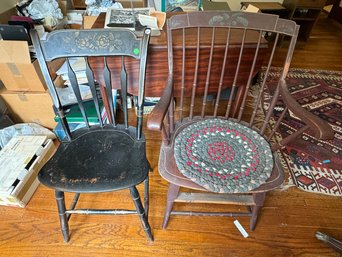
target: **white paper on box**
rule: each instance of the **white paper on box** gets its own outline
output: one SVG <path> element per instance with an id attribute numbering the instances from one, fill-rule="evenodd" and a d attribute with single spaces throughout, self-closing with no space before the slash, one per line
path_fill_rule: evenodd
<path id="1" fill-rule="evenodd" d="M 255 6 L 251 4 L 249 4 L 245 11 L 246 12 L 258 13 L 259 12 L 259 8 L 258 8 Z"/>
<path id="2" fill-rule="evenodd" d="M 138 14 L 138 18 L 140 23 L 143 25 L 148 27 L 152 29 L 159 29 L 158 26 L 157 18 L 152 16 L 140 14 Z"/>
<path id="3" fill-rule="evenodd" d="M 5 192 L 7 193 L 12 188 L 13 184 L 16 180 L 21 180 L 27 173 L 26 167 L 34 155 L 38 155 L 41 151 L 41 146 L 46 140 L 47 136 L 16 136 L 10 140 L 0 152 L 0 194 Z"/>

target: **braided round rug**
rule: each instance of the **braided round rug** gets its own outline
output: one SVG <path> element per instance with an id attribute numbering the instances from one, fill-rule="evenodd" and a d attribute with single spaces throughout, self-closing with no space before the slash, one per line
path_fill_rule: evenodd
<path id="1" fill-rule="evenodd" d="M 183 129 L 177 136 L 175 140 L 174 151 L 174 155 L 176 162 L 178 168 L 183 175 L 212 192 L 225 193 L 237 193 L 246 192 L 256 188 L 262 184 L 269 178 L 273 168 L 273 156 L 268 142 L 260 135 L 255 131 L 245 126 L 228 120 L 216 119 L 209 119 L 196 122 Z"/>

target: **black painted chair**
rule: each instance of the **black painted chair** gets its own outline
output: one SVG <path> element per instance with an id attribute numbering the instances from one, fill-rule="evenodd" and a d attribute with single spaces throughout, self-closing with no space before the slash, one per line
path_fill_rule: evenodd
<path id="1" fill-rule="evenodd" d="M 44 78 L 53 101 L 55 111 L 64 129 L 66 136 L 61 142 L 55 154 L 40 171 L 38 177 L 42 184 L 55 190 L 55 194 L 62 232 L 65 242 L 69 241 L 69 235 L 68 220 L 72 214 L 111 214 L 115 215 L 130 214 L 138 214 L 148 239 L 153 242 L 151 230 L 148 220 L 149 194 L 149 182 L 148 177 L 150 166 L 146 158 L 145 145 L 145 140 L 142 129 L 145 70 L 150 32 L 150 28 L 145 30 L 142 38 L 137 38 L 133 32 L 127 30 L 105 29 L 93 29 L 91 30 L 62 30 L 51 32 L 45 41 L 40 41 L 35 30 L 31 32 L 33 42 Z M 47 63 L 59 58 L 66 58 L 69 79 L 85 124 L 84 128 L 71 131 L 66 112 L 67 107 L 62 105 L 59 94 L 49 73 Z M 136 210 L 123 210 L 113 209 L 109 210 L 81 209 L 74 209 L 81 193 L 98 193 L 121 190 L 129 188 Z M 81 95 L 77 77 L 69 58 L 76 57 L 85 58 L 86 74 L 92 97 L 91 101 L 96 111 L 98 122 L 92 126 L 88 118 L 85 101 Z M 127 104 L 127 89 L 133 87 L 138 88 L 137 120 L 135 126 L 129 126 Z M 123 117 L 115 113 L 112 88 L 117 88 L 121 90 Z M 77 193 L 68 210 L 66 207 L 64 196 L 65 192 Z M 136 186 L 144 181 L 144 206 L 141 200 Z M 107 122 L 102 118 L 104 113 L 101 108 L 103 102 L 108 117 Z M 136 63 L 136 68 L 132 68 L 132 63 Z M 132 86 L 134 80 L 139 82 Z M 117 72 L 113 72 L 115 68 Z"/>

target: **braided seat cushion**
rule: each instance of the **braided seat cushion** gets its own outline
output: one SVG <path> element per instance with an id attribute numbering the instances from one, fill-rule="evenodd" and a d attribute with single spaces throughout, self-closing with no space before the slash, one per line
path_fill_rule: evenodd
<path id="1" fill-rule="evenodd" d="M 240 193 L 249 191 L 258 187 L 262 184 L 269 178 L 273 168 L 273 158 L 270 146 L 266 140 L 255 131 L 247 127 L 232 121 L 219 119 L 209 119 L 196 122 L 183 129 L 175 138 L 174 155 L 177 166 L 181 173 L 196 183 L 213 192 L 224 193 Z"/>

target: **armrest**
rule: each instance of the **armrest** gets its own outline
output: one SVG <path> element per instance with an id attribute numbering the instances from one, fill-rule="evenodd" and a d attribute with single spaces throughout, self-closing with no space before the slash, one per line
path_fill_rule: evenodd
<path id="1" fill-rule="evenodd" d="M 330 125 L 315 115 L 311 113 L 305 109 L 299 104 L 297 102 L 291 95 L 289 91 L 286 83 L 285 80 L 281 80 L 280 83 L 280 92 L 282 96 L 283 101 L 284 101 L 289 109 L 314 131 L 315 136 L 317 139 L 326 140 L 332 139 L 334 136 L 334 132 Z"/>
<path id="2" fill-rule="evenodd" d="M 172 74 L 169 74 L 164 91 L 160 99 L 149 115 L 149 117 L 147 123 L 147 128 L 150 130 L 155 130 L 159 131 L 161 130 L 163 121 L 171 100 L 173 85 L 173 78 Z"/>

